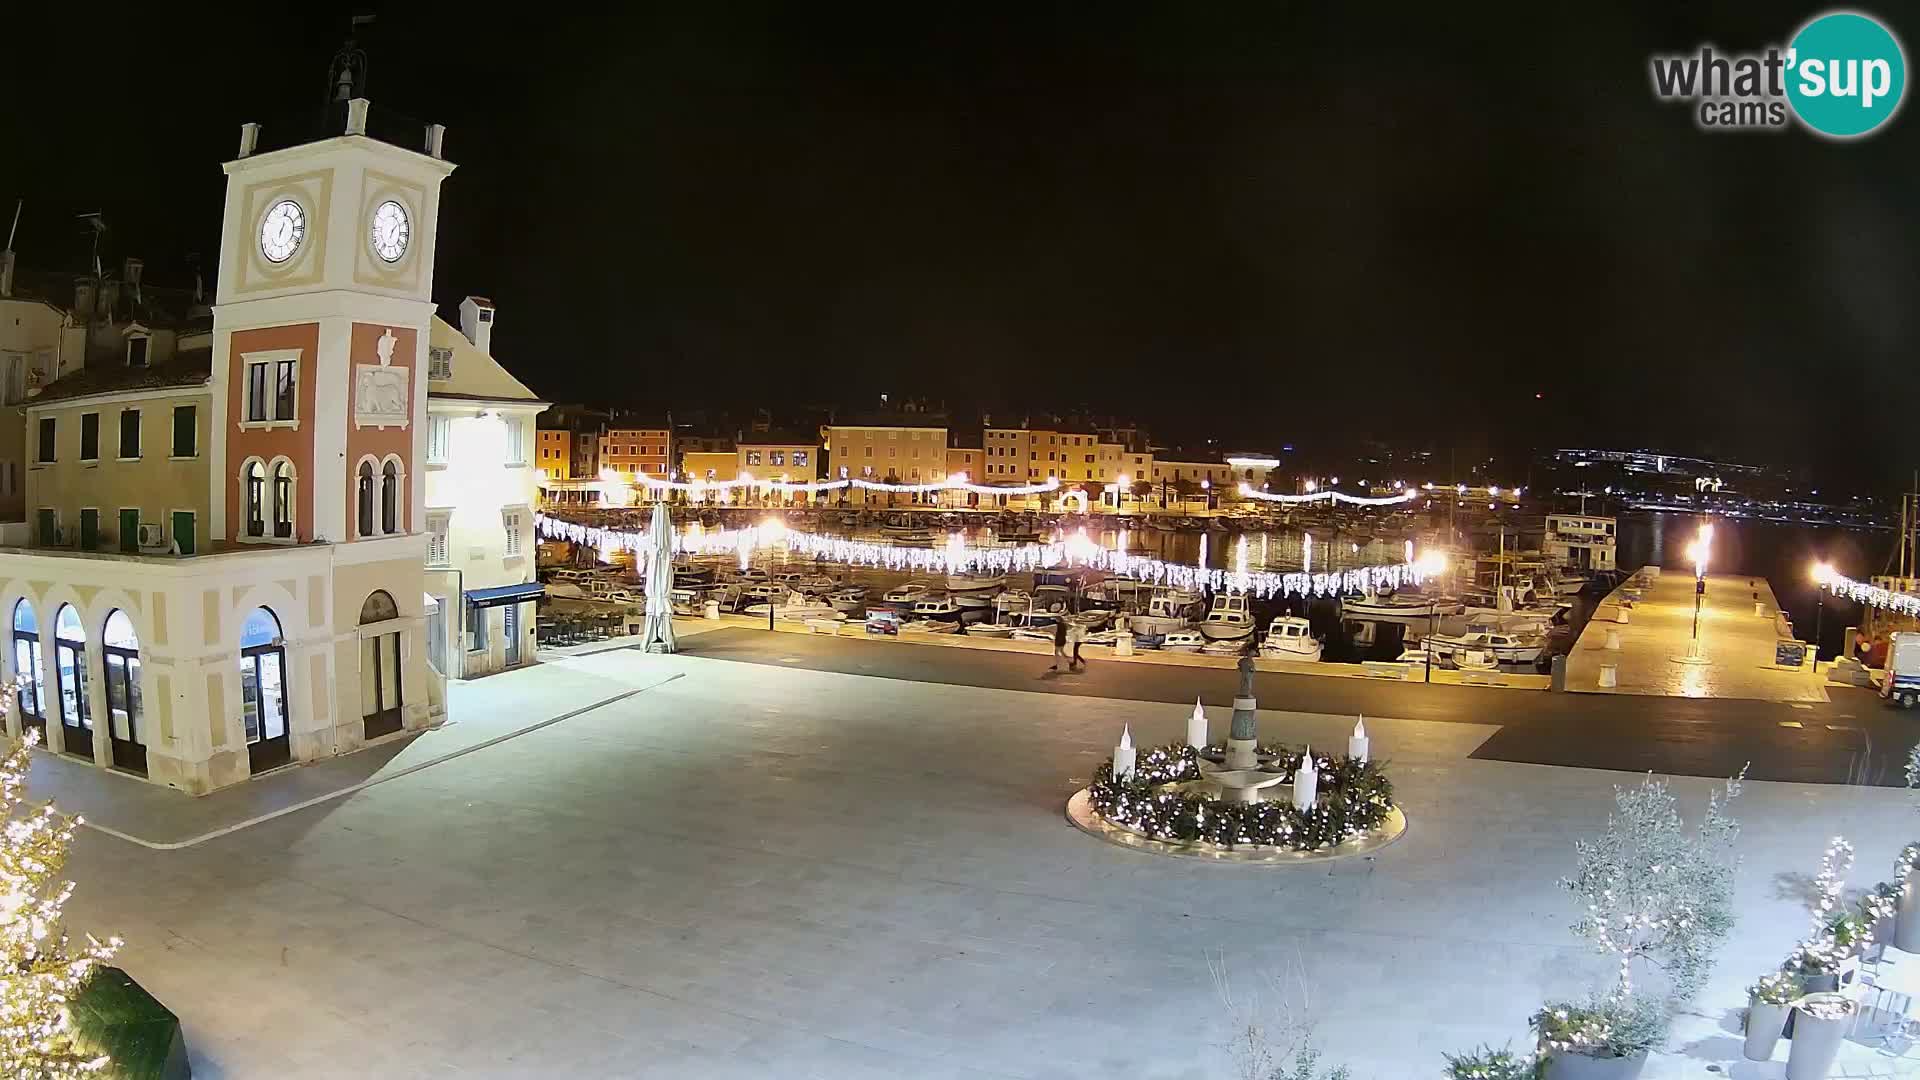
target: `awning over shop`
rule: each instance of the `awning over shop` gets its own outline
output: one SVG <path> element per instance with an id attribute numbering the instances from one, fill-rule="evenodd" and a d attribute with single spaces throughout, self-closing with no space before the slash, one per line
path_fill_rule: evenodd
<path id="1" fill-rule="evenodd" d="M 488 607 L 536 601 L 544 594 L 544 586 L 538 581 L 518 584 L 488 588 L 467 590 L 465 594 L 467 603 L 475 607 Z"/>

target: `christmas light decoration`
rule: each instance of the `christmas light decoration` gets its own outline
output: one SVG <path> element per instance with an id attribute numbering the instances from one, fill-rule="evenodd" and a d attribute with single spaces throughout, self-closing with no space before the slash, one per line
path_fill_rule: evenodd
<path id="1" fill-rule="evenodd" d="M 1327 502 L 1359 506 L 1379 506 L 1403 504 L 1416 498 L 1416 493 L 1408 492 L 1392 496 L 1372 497 L 1350 496 L 1332 489 L 1316 491 L 1310 480 L 1307 485 L 1308 494 L 1292 495 L 1269 493 L 1254 489 L 1250 484 L 1242 483 L 1239 488 L 1240 496 L 1257 501 L 1292 505 L 1316 502 Z"/>
<path id="2" fill-rule="evenodd" d="M 905 484 L 875 481 L 860 477 L 847 477 L 829 481 L 799 482 L 755 477 L 748 472 L 733 481 L 695 480 L 682 482 L 635 472 L 635 484 L 656 491 L 718 492 L 723 495 L 737 489 L 761 489 L 792 493 L 814 493 L 854 488 L 897 493 L 923 493 L 958 490 L 980 494 L 1016 496 L 1038 494 L 1059 489 L 1060 481 L 1055 477 L 1033 484 L 1005 486 L 974 484 L 965 473 L 958 473 L 934 482 Z"/>
<path id="3" fill-rule="evenodd" d="M 1852 580 L 1823 564 L 1816 571 L 1816 579 L 1819 585 L 1835 596 L 1851 600 L 1857 603 L 1880 608 L 1907 616 L 1920 616 L 1920 595 L 1892 591 L 1881 587 Z"/>
<path id="4" fill-rule="evenodd" d="M 29 806 L 25 800 L 31 750 L 40 734 L 31 730 L 0 759 L 0 813 L 4 813 L 4 835 L 0 837 L 0 967 L 7 975 L 0 983 L 0 1076 L 67 1078 L 97 1073 L 109 1064 L 109 1058 L 85 1054 L 74 1044 L 69 1004 L 98 966 L 112 957 L 122 944 L 117 937 L 102 943 L 89 935 L 76 955 L 61 924 L 63 906 L 73 893 L 73 882 L 58 880 L 80 819 L 61 816 L 51 805 Z"/>
<path id="5" fill-rule="evenodd" d="M 1260 846 L 1312 852 L 1361 837 L 1384 824 L 1394 808 L 1391 782 L 1377 764 L 1316 755 L 1320 785 L 1310 809 L 1299 810 L 1291 798 L 1242 804 L 1190 793 L 1181 786 L 1201 778 L 1200 756 L 1217 759 L 1224 755 L 1224 746 L 1197 749 L 1181 742 L 1134 753 L 1131 774 L 1117 781 L 1111 763 L 1097 765 L 1088 793 L 1090 807 L 1106 821 L 1154 839 L 1173 842 L 1203 842 L 1227 847 Z M 1307 761 L 1303 752 L 1277 745 L 1258 747 L 1262 770 L 1296 776 Z"/>
<path id="6" fill-rule="evenodd" d="M 674 554 L 736 558 L 744 568 L 749 553 L 762 549 L 783 550 L 787 555 L 819 561 L 913 573 L 948 574 L 982 571 L 995 574 L 1081 567 L 1152 584 L 1202 591 L 1246 593 L 1260 597 L 1361 595 L 1388 592 L 1426 577 L 1420 564 L 1393 564 L 1323 572 L 1234 571 L 1174 563 L 1101 547 L 1082 531 L 1055 543 L 986 547 L 972 546 L 952 539 L 943 547 L 907 546 L 789 529 L 769 522 L 759 526 L 676 535 Z M 542 537 L 584 544 L 606 551 L 630 551 L 643 571 L 651 558 L 653 547 L 646 531 L 580 524 L 544 514 L 535 514 L 536 532 Z"/>

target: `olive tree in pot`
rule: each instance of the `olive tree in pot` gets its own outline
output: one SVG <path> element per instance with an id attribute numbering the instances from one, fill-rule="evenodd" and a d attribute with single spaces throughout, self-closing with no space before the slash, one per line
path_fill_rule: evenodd
<path id="1" fill-rule="evenodd" d="M 1561 884 L 1579 899 L 1584 915 L 1571 929 L 1617 962 L 1617 978 L 1611 991 L 1580 1006 L 1550 1005 L 1534 1017 L 1549 1078 L 1636 1076 L 1648 1052 L 1662 1041 L 1673 1004 L 1694 996 L 1711 972 L 1714 951 L 1734 923 L 1731 900 L 1738 824 L 1727 811 L 1740 792 L 1744 770 L 1711 794 L 1697 826 L 1689 832 L 1667 783 L 1650 775 L 1634 786 L 1615 788 L 1615 808 L 1603 835 L 1576 843 L 1577 871 Z M 1648 968 L 1666 983 L 1664 995 L 1636 985 L 1636 967 Z"/>
<path id="2" fill-rule="evenodd" d="M 1761 977 L 1750 989 L 1750 1003 L 1746 1014 L 1744 1055 L 1748 1060 L 1761 1061 L 1771 1060 L 1778 1040 L 1781 1036 L 1794 1001 L 1800 997 L 1797 978 L 1783 971 Z"/>

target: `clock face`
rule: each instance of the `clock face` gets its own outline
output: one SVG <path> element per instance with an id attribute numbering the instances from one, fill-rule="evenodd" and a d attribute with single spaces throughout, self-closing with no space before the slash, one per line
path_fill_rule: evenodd
<path id="1" fill-rule="evenodd" d="M 283 199 L 271 206 L 262 221 L 259 238 L 260 251 L 268 261 L 275 264 L 284 263 L 294 255 L 304 240 L 306 225 L 304 210 L 298 203 L 290 199 Z"/>
<path id="2" fill-rule="evenodd" d="M 407 251 L 410 239 L 410 223 L 405 207 L 397 201 L 388 200 L 379 204 L 374 210 L 370 224 L 370 243 L 373 251 L 383 262 L 392 263 L 399 261 Z"/>

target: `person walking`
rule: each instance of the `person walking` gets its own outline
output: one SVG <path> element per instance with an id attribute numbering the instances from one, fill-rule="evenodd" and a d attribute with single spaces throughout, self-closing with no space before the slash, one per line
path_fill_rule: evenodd
<path id="1" fill-rule="evenodd" d="M 1054 661 L 1049 670 L 1053 672 L 1058 672 L 1061 660 L 1066 656 L 1067 628 L 1064 620 L 1056 619 L 1053 630 Z"/>
<path id="2" fill-rule="evenodd" d="M 1071 646 L 1071 657 L 1069 665 L 1069 671 L 1083 670 L 1085 666 L 1084 661 L 1081 656 L 1081 649 L 1086 633 L 1085 629 L 1080 623 L 1074 623 L 1068 630 L 1068 640 Z"/>

